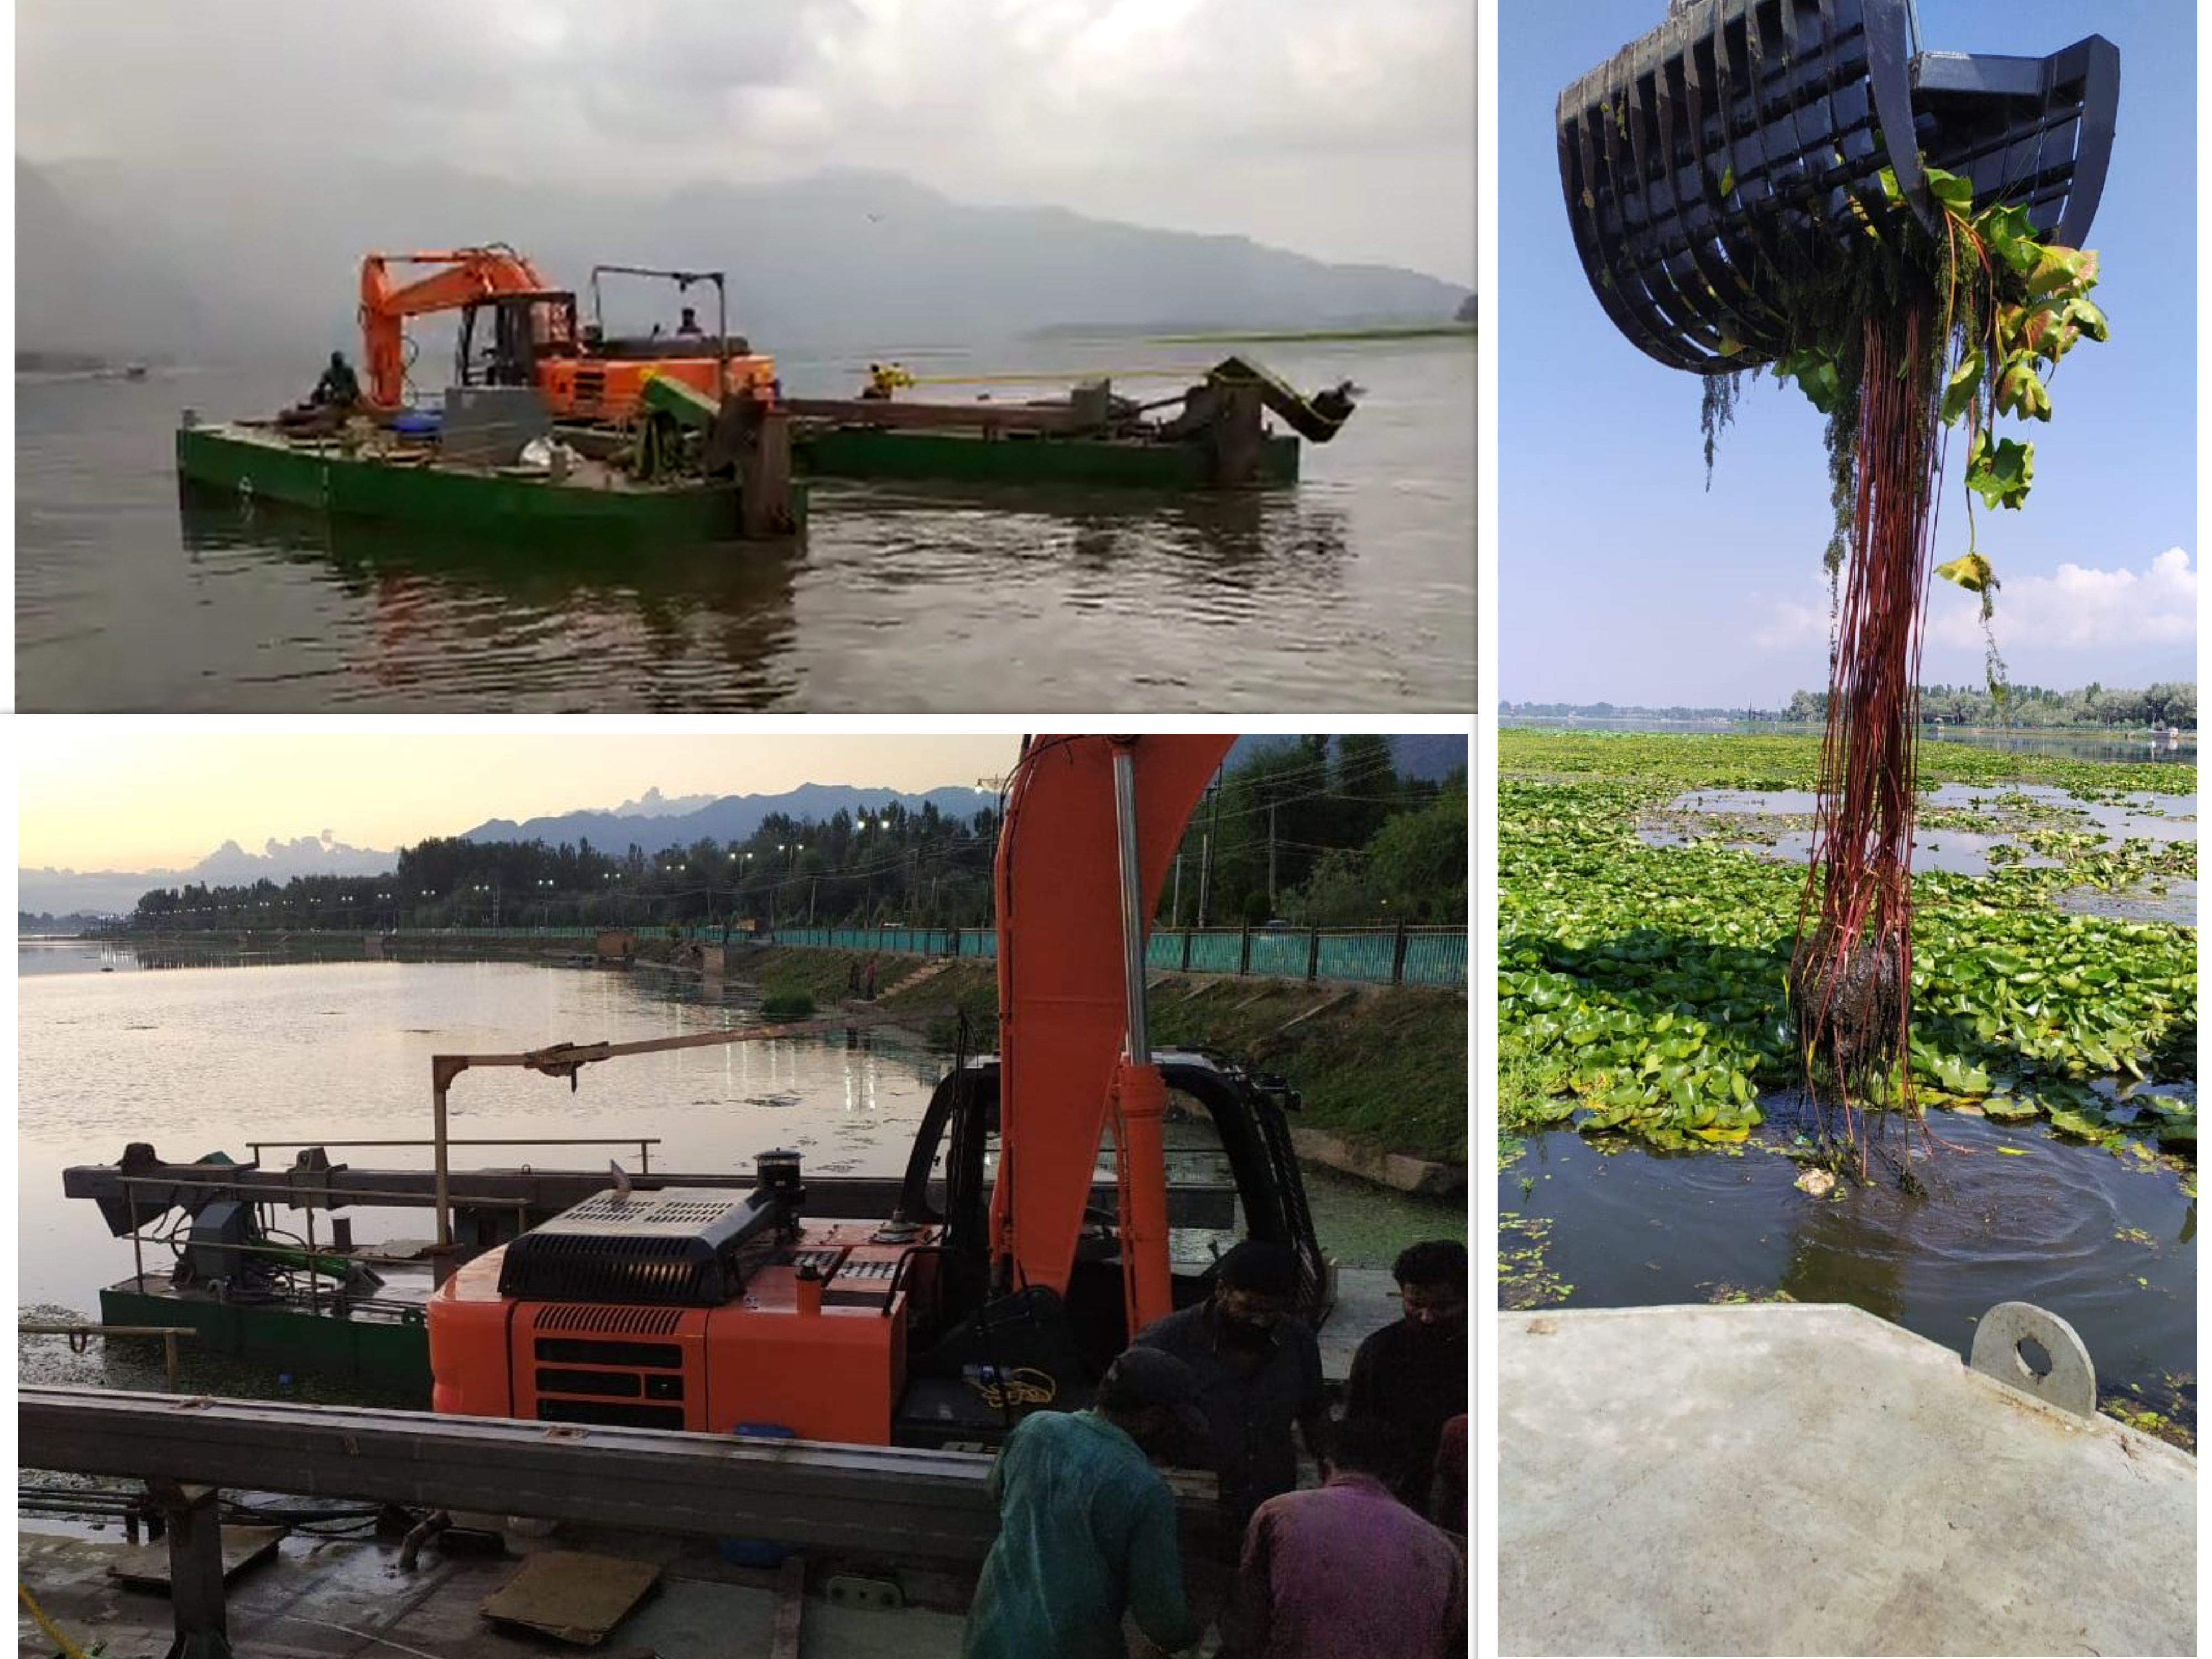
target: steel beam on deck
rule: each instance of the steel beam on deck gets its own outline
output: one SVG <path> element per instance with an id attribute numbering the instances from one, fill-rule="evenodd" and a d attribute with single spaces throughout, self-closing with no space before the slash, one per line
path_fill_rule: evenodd
<path id="1" fill-rule="evenodd" d="M 63 1172 L 64 1196 L 98 1200 L 113 1228 L 130 1222 L 130 1194 L 137 1194 L 138 1222 L 150 1223 L 171 1206 L 196 1200 L 219 1188 L 249 1201 L 304 1207 L 428 1206 L 434 1200 L 434 1171 L 421 1170 L 261 1168 L 249 1165 L 161 1163 L 124 1167 L 104 1164 L 68 1167 Z M 562 1212 L 610 1186 L 605 1170 L 479 1170 L 455 1172 L 452 1179 L 455 1208 L 523 1206 L 534 1223 Z M 899 1179 L 809 1176 L 807 1211 L 825 1218 L 888 1218 L 899 1199 Z M 1170 1222 L 1182 1227 L 1224 1229 L 1233 1225 L 1235 1188 L 1226 1185 L 1171 1186 L 1169 1194 Z M 633 1188 L 641 1192 L 672 1187 L 750 1190 L 756 1182 L 751 1173 L 684 1174 L 659 1171 L 630 1176 Z M 1111 1212 L 1119 1204 L 1116 1186 L 1107 1181 L 1093 1185 L 1091 1205 Z"/>
<path id="2" fill-rule="evenodd" d="M 269 1402 L 174 1397 L 82 1389 L 31 1388 L 19 1391 L 19 1464 L 29 1468 L 579 1522 L 652 1533 L 770 1538 L 799 1547 L 979 1563 L 996 1534 L 997 1511 L 983 1490 L 990 1458 L 978 1454 L 745 1439 L 711 1435 Z"/>

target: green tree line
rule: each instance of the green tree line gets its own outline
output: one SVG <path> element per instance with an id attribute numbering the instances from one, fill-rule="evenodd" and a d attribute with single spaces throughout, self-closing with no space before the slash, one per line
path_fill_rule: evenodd
<path id="1" fill-rule="evenodd" d="M 1919 693 L 1922 720 L 1959 725 L 2038 728 L 2069 726 L 2112 729 L 2164 727 L 2194 731 L 2197 722 L 2194 682 L 2157 683 L 2143 690 L 2109 689 L 2094 683 L 2071 691 L 2034 686 L 2008 686 L 2001 704 L 1984 684 L 1923 686 Z M 1793 694 L 1783 714 L 1785 719 L 1820 722 L 1825 718 L 1827 694 L 1801 690 Z"/>
<path id="2" fill-rule="evenodd" d="M 1161 919 L 1171 926 L 1230 927 L 1281 921 L 1301 926 L 1339 926 L 1392 921 L 1463 924 L 1467 918 L 1467 788 L 1464 766 L 1441 782 L 1400 777 L 1386 736 L 1297 737 L 1257 748 L 1215 781 L 1192 816 L 1161 904 Z"/>
<path id="3" fill-rule="evenodd" d="M 315 929 L 506 926 L 813 925 L 980 928 L 991 924 L 991 874 L 1000 817 L 988 808 L 965 818 L 894 803 L 817 822 L 775 814 L 742 842 L 705 841 L 650 855 L 634 844 L 617 854 L 579 842 L 486 842 L 435 837 L 401 850 L 390 873 L 153 890 L 139 899 L 131 925 L 167 930 Z M 1440 782 L 1399 777 L 1386 737 L 1297 738 L 1259 748 L 1218 776 L 1193 816 L 1158 908 L 1162 925 L 1230 927 L 1280 920 L 1300 925 L 1466 921 L 1466 770 Z"/>

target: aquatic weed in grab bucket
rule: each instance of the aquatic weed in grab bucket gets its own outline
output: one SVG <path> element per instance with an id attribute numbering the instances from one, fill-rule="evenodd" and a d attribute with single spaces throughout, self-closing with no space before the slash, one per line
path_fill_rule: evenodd
<path id="1" fill-rule="evenodd" d="M 1986 632 L 1998 581 L 1978 538 L 1973 507 L 2020 508 L 2033 478 L 2034 445 L 1997 432 L 1999 421 L 2050 421 L 2050 374 L 2076 342 L 2106 338 L 2106 319 L 2087 296 L 2098 279 L 2096 255 L 2078 250 L 2104 182 L 2118 94 L 2118 51 L 2096 36 L 2045 59 L 1919 54 L 1903 0 L 1698 0 L 1560 94 L 1558 113 L 1561 181 L 1584 270 L 1607 314 L 1647 356 L 1705 376 L 1702 416 L 1708 472 L 1746 370 L 1795 382 L 1826 417 L 1834 528 L 1824 558 L 1832 583 L 1831 671 L 1814 840 L 1787 983 L 1809 1096 L 1823 1145 L 1865 1178 L 1887 1108 L 1916 1116 L 1911 1073 L 1911 857 L 1918 664 L 1948 433 L 1966 442 L 1967 545 L 1935 573 L 1980 595 Z M 2003 667 L 1990 635 L 1989 682 L 2002 697 Z"/>

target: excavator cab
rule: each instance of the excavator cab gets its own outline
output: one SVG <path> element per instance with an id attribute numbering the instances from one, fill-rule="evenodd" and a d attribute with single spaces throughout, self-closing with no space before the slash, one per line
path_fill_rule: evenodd
<path id="1" fill-rule="evenodd" d="M 455 384 L 465 386 L 530 387 L 539 384 L 541 359 L 569 350 L 565 342 L 577 338 L 575 295 L 565 290 L 538 290 L 500 294 L 463 306 L 457 348 Z"/>
<path id="2" fill-rule="evenodd" d="M 1601 307 L 1630 342 L 1662 363 L 1711 375 L 1771 362 L 1789 348 L 1784 297 L 1796 275 L 1848 256 L 1869 211 L 1883 203 L 1881 173 L 1892 169 L 1904 199 L 1927 219 L 1926 167 L 1969 179 L 1977 206 L 1999 202 L 2023 206 L 2039 238 L 2081 247 L 2102 191 L 2113 140 L 2119 78 L 2118 47 L 2094 35 L 2045 58 L 1922 51 L 1910 0 L 1675 0 L 1666 21 L 1561 91 L 1555 108 L 1560 179 L 1580 260 Z"/>
<path id="3" fill-rule="evenodd" d="M 1041 1285 L 994 1282 L 990 1267 L 988 1163 L 1000 1122 L 1000 1071 L 996 1056 L 959 1061 L 935 1091 L 911 1149 L 897 1212 L 902 1223 L 937 1230 L 936 1303 L 910 1334 L 908 1384 L 896 1431 L 903 1443 L 996 1437 L 1016 1405 L 972 1386 L 979 1369 L 1052 1388 L 1053 1403 L 1066 1407 L 1088 1398 L 1091 1383 L 1129 1340 L 1117 1215 L 1110 1207 L 1089 1207 L 1064 1296 Z M 1300 1286 L 1291 1311 L 1309 1325 L 1318 1325 L 1330 1298 L 1328 1264 L 1316 1239 L 1288 1127 L 1299 1100 L 1283 1079 L 1254 1074 L 1216 1054 L 1165 1051 L 1157 1056 L 1164 1082 L 1185 1110 L 1182 1122 L 1225 1164 L 1232 1190 L 1193 1188 L 1192 1226 L 1231 1240 L 1245 1236 L 1283 1245 L 1297 1259 Z M 1212 1294 L 1211 1270 L 1202 1251 L 1188 1253 L 1172 1283 L 1177 1307 Z"/>

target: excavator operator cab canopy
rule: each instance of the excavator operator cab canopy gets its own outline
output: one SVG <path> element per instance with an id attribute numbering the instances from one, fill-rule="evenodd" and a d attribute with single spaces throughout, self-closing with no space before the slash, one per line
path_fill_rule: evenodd
<path id="1" fill-rule="evenodd" d="M 544 289 L 504 293 L 470 301 L 462 307 L 457 351 L 457 384 L 465 386 L 535 386 L 538 383 L 538 361 L 544 356 L 569 354 L 578 336 L 576 297 L 572 291 Z"/>
<path id="2" fill-rule="evenodd" d="M 748 340 L 727 334 L 726 273 L 602 264 L 592 266 L 589 278 L 590 319 L 584 336 L 589 355 L 614 359 L 667 360 L 690 357 L 726 358 L 750 355 Z M 686 297 L 696 285 L 712 284 L 714 293 L 715 309 L 713 334 L 663 331 L 646 336 L 611 337 L 606 333 L 602 301 L 602 276 L 611 275 L 638 276 L 671 283 Z"/>

